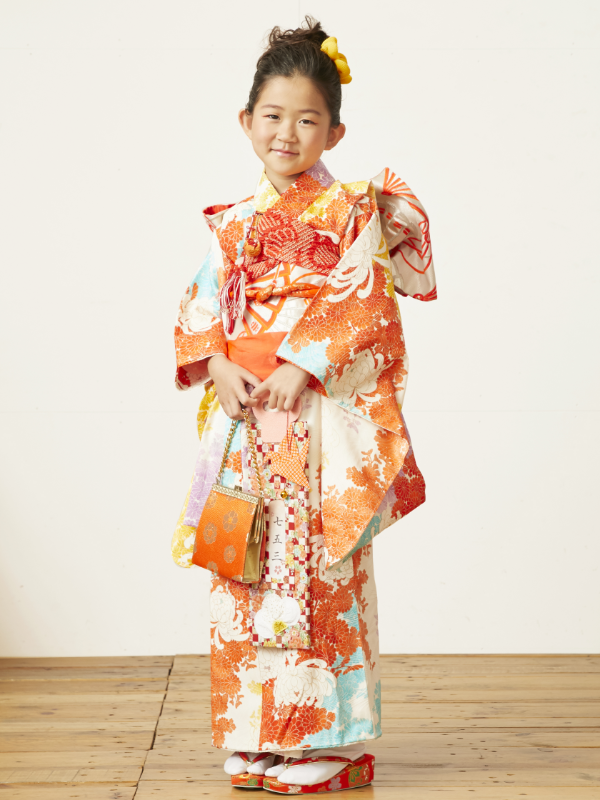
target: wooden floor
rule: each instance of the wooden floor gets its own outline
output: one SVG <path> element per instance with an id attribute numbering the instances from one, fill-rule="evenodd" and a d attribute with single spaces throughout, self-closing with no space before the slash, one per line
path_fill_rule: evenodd
<path id="1" fill-rule="evenodd" d="M 373 786 L 353 791 L 351 799 L 404 800 L 600 800 L 600 656 L 438 656 L 388 656 L 382 658 L 384 736 L 367 747 L 376 757 L 376 778 Z M 0 800 L 186 800 L 248 796 L 232 788 L 222 770 L 223 752 L 210 747 L 208 656 L 36 659 L 0 659 Z M 273 797 L 269 792 L 255 792 L 255 796 Z"/>

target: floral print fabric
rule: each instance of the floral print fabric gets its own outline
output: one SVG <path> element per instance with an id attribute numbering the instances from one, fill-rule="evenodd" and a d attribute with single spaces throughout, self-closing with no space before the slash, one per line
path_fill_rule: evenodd
<path id="1" fill-rule="evenodd" d="M 183 389 L 207 381 L 206 360 L 216 353 L 227 353 L 227 341 L 269 331 L 285 333 L 276 355 L 312 374 L 302 397 L 302 412 L 294 427 L 308 444 L 305 474 L 310 490 L 299 504 L 300 479 L 272 484 L 270 502 L 282 503 L 302 525 L 303 551 L 288 534 L 284 551 L 295 576 L 302 565 L 308 587 L 304 609 L 297 596 L 265 579 L 253 587 L 213 575 L 211 594 L 211 648 L 213 744 L 228 749 L 258 751 L 334 747 L 380 736 L 377 613 L 371 542 L 376 535 L 425 501 L 425 485 L 415 460 L 401 411 L 408 367 L 396 293 L 411 294 L 421 300 L 433 299 L 434 280 L 426 213 L 407 187 L 387 170 L 373 182 L 340 184 L 319 161 L 280 197 L 263 174 L 254 196 L 233 206 L 213 207 L 205 214 L 213 232 L 211 251 L 183 298 L 176 329 L 177 386 Z M 189 567 L 197 522 L 220 463 L 229 422 L 211 386 L 206 393 L 199 411 L 200 452 L 184 508 L 173 538 L 172 554 L 177 564 Z M 227 335 L 220 318 L 219 289 L 244 258 L 243 244 L 254 211 L 259 211 L 270 237 L 268 252 L 249 266 L 248 284 L 280 286 L 309 281 L 319 290 L 313 298 L 272 297 L 262 304 L 249 299 L 244 315 Z M 237 428 L 222 483 L 257 493 L 256 479 L 249 467 L 246 431 Z M 298 249 L 297 263 L 278 259 L 284 252 L 292 260 L 286 237 L 278 244 L 271 226 L 275 223 L 292 236 L 310 226 L 315 232 L 308 250 Z M 323 236 L 336 246 L 323 248 L 321 258 L 310 261 Z M 284 464 L 286 440 L 271 449 Z M 267 547 L 275 550 L 270 530 Z"/>

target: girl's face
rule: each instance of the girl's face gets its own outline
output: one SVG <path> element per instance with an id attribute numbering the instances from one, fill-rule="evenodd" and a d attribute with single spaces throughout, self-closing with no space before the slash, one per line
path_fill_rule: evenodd
<path id="1" fill-rule="evenodd" d="M 324 150 L 332 149 L 344 136 L 346 127 L 342 124 L 334 128 L 330 123 L 331 118 L 324 98 L 311 80 L 303 76 L 288 78 L 279 76 L 269 80 L 260 93 L 252 115 L 247 114 L 245 110 L 240 111 L 239 120 L 247 136 L 251 139 L 254 151 L 264 164 L 267 176 L 279 193 L 285 191 L 301 173 L 313 166 L 320 158 Z"/>

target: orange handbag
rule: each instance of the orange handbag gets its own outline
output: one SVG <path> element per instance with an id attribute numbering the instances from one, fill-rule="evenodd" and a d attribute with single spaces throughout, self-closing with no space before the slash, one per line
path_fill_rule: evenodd
<path id="1" fill-rule="evenodd" d="M 260 485 L 260 495 L 256 496 L 242 491 L 239 487 L 231 488 L 222 486 L 221 481 L 237 422 L 232 422 L 216 483 L 212 486 L 200 518 L 197 529 L 192 563 L 228 578 L 244 583 L 256 583 L 260 581 L 265 553 L 265 525 L 263 476 L 258 470 L 256 446 L 247 411 L 243 409 L 253 467 Z"/>

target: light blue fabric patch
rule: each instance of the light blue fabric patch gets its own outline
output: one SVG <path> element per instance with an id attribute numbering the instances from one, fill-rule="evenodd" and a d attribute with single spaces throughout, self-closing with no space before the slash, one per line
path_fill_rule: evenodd
<path id="1" fill-rule="evenodd" d="M 291 362 L 314 375 L 323 383 L 328 370 L 331 364 L 326 355 L 326 350 L 332 340 L 328 339 L 321 342 L 315 342 L 306 347 L 301 348 L 300 353 L 294 353 L 289 344 L 289 333 L 281 344 L 277 351 L 276 355 L 286 360 Z"/>
<path id="2" fill-rule="evenodd" d="M 341 616 L 347 623 L 349 626 L 355 628 L 358 632 L 359 628 L 358 606 L 355 596 L 353 599 L 352 607 L 347 611 L 342 613 Z"/>
<path id="3" fill-rule="evenodd" d="M 325 697 L 323 704 L 327 711 L 333 711 L 336 716 L 336 721 L 330 730 L 323 730 L 316 734 L 308 736 L 299 747 L 304 748 L 321 748 L 344 745 L 344 744 L 371 738 L 381 735 L 375 728 L 368 696 L 368 688 L 364 669 L 350 671 L 349 673 L 338 676 L 336 689 L 329 697 Z M 364 655 L 362 648 L 358 648 L 356 654 L 358 663 L 364 664 Z"/>

